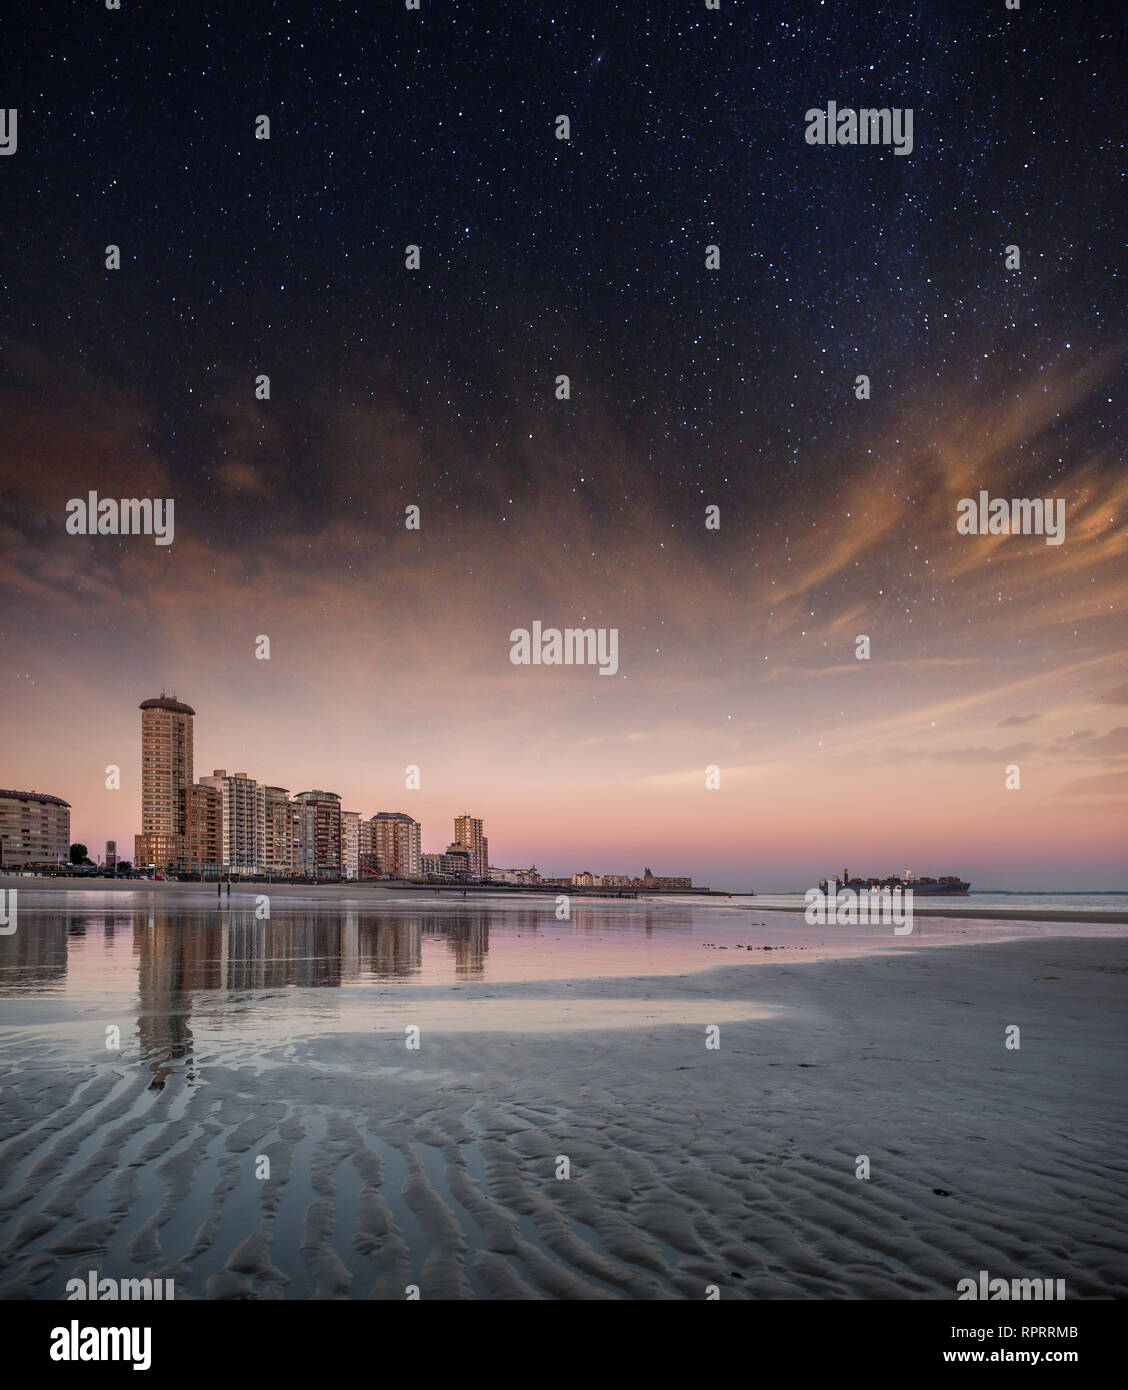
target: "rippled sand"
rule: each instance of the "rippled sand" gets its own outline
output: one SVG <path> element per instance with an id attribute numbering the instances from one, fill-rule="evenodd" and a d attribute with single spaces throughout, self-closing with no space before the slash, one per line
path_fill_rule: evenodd
<path id="1" fill-rule="evenodd" d="M 121 1054 L 106 1053 L 101 1039 L 117 1005 L 89 998 L 81 1017 L 48 995 L 3 1006 L 0 1277 L 5 1298 L 61 1298 L 71 1276 L 173 1277 L 178 1298 L 402 1298 L 413 1283 L 425 1298 L 694 1298 L 717 1284 L 723 1298 L 954 1298 L 956 1281 L 986 1268 L 992 1275 L 1065 1278 L 1068 1298 L 1128 1295 L 1128 1169 L 1122 1058 L 1128 1007 L 1128 940 L 1038 939 L 836 960 L 734 956 L 716 968 L 650 977 L 357 989 L 344 1009 L 338 991 L 293 992 L 290 1030 L 255 1030 L 253 1002 L 236 1027 L 228 995 L 145 1047 L 126 1038 Z M 1010 1024 L 1021 1027 L 1021 1050 L 1003 1045 Z M 857 1156 L 869 1156 L 871 1179 L 854 1176 Z M 720 1049 L 706 1048 L 707 1025 L 719 1025 Z M 405 1047 L 407 1026 L 420 1027 L 419 1050 Z M 258 1155 L 270 1158 L 270 1179 L 255 1177 Z"/>

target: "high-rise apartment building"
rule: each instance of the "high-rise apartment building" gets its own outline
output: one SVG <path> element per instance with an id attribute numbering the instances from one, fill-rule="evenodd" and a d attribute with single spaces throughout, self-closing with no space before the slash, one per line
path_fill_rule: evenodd
<path id="1" fill-rule="evenodd" d="M 464 813 L 455 818 L 454 825 L 455 829 L 454 844 L 465 847 L 469 852 L 470 863 L 469 872 L 472 877 L 488 879 L 489 867 L 488 841 L 484 834 L 482 820 Z"/>
<path id="2" fill-rule="evenodd" d="M 210 785 L 199 783 L 186 788 L 186 867 L 189 872 L 217 877 L 223 871 L 223 796 L 221 791 Z"/>
<path id="3" fill-rule="evenodd" d="M 104 864 L 107 869 L 112 869 L 116 868 L 117 857 L 116 852 L 116 841 L 108 839 L 105 843 L 105 855 Z"/>
<path id="4" fill-rule="evenodd" d="M 341 811 L 342 829 L 342 877 L 347 880 L 356 880 L 359 876 L 359 830 L 360 816 L 358 812 Z"/>
<path id="5" fill-rule="evenodd" d="M 0 869 L 30 866 L 53 866 L 68 859 L 70 840 L 70 805 L 59 797 L 32 791 L 0 790 Z"/>
<path id="6" fill-rule="evenodd" d="M 199 779 L 201 785 L 213 787 L 222 796 L 222 861 L 224 872 L 236 876 L 250 876 L 262 873 L 265 854 L 265 788 L 242 772 L 227 774 L 224 769 L 216 769 L 211 776 Z"/>
<path id="7" fill-rule="evenodd" d="M 183 867 L 186 855 L 186 790 L 193 778 L 193 708 L 162 693 L 160 697 L 142 701 L 141 833 L 135 837 L 135 864 L 142 868 L 150 864 L 163 869 Z"/>
<path id="8" fill-rule="evenodd" d="M 361 819 L 358 825 L 358 864 L 359 874 L 363 877 L 366 871 L 372 871 L 375 867 L 373 848 L 373 834 L 371 820 Z"/>
<path id="9" fill-rule="evenodd" d="M 263 870 L 270 875 L 289 875 L 293 870 L 293 808 L 287 789 L 274 786 L 264 786 L 264 839 Z"/>
<path id="10" fill-rule="evenodd" d="M 294 797 L 294 867 L 296 872 L 307 877 L 336 879 L 342 875 L 342 820 L 340 798 L 337 794 L 320 790 L 300 792 Z"/>
<path id="11" fill-rule="evenodd" d="M 373 865 L 380 874 L 398 878 L 418 877 L 421 872 L 421 824 L 405 813 L 378 812 L 369 822 L 371 828 Z"/>

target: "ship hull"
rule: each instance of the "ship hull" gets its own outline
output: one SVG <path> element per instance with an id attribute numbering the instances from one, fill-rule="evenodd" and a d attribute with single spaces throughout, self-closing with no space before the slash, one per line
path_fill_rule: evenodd
<path id="1" fill-rule="evenodd" d="M 932 879 L 906 881 L 898 878 L 876 879 L 844 878 L 838 881 L 840 889 L 848 889 L 855 892 L 913 891 L 914 897 L 968 897 L 971 883 L 960 880 L 953 875 L 942 880 Z M 820 879 L 820 887 L 825 889 L 827 882 Z"/>

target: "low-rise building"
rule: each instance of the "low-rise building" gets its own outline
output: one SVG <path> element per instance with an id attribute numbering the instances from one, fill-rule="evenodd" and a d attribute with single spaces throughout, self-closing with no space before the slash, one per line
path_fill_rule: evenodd
<path id="1" fill-rule="evenodd" d="M 634 886 L 645 889 L 670 891 L 668 890 L 687 889 L 692 888 L 692 877 L 662 877 L 653 875 L 649 867 L 645 867 L 643 879 L 635 881 Z"/>
<path id="2" fill-rule="evenodd" d="M 538 885 L 542 883 L 542 879 L 534 864 L 529 868 L 505 868 L 491 866 L 489 872 L 489 881 L 518 885 Z"/>
<path id="3" fill-rule="evenodd" d="M 454 845 L 445 852 L 437 854 L 423 854 L 420 859 L 423 876 L 462 880 L 469 878 L 469 853 L 466 847 Z"/>

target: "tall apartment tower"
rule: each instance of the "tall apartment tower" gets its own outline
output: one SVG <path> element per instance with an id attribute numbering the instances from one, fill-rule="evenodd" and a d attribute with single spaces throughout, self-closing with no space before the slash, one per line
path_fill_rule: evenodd
<path id="1" fill-rule="evenodd" d="M 265 855 L 265 788 L 242 772 L 227 774 L 224 769 L 216 769 L 211 776 L 199 779 L 200 785 L 214 787 L 222 796 L 222 865 L 228 874 L 248 876 L 262 872 Z"/>
<path id="2" fill-rule="evenodd" d="M 314 878 L 340 879 L 342 871 L 342 818 L 340 796 L 320 789 L 297 793 L 293 801 L 294 849 L 294 868 L 298 874 Z"/>
<path id="3" fill-rule="evenodd" d="M 293 870 L 293 815 L 288 789 L 267 785 L 264 789 L 265 799 L 264 823 L 265 827 L 264 860 L 263 866 L 268 874 L 288 875 Z"/>
<path id="4" fill-rule="evenodd" d="M 355 880 L 359 878 L 359 835 L 360 813 L 342 810 L 341 814 L 342 826 L 342 879 Z"/>
<path id="5" fill-rule="evenodd" d="M 472 877 L 487 879 L 489 871 L 489 858 L 488 841 L 483 832 L 483 821 L 464 813 L 454 819 L 455 834 L 453 843 L 466 847 L 469 852 L 469 872 Z"/>
<path id="6" fill-rule="evenodd" d="M 222 792 L 202 781 L 186 789 L 186 835 L 187 845 L 186 860 L 188 870 L 206 876 L 219 876 L 223 869 L 223 801 Z"/>
<path id="7" fill-rule="evenodd" d="M 193 779 L 193 708 L 162 693 L 161 697 L 141 702 L 142 724 L 142 778 L 141 833 L 135 837 L 135 863 L 139 868 L 152 864 L 162 868 L 183 867 L 186 851 L 186 791 Z"/>
<path id="8" fill-rule="evenodd" d="M 398 841 L 397 873 L 400 877 L 407 878 L 418 877 L 421 871 L 421 824 L 412 818 L 401 814 Z"/>
<path id="9" fill-rule="evenodd" d="M 371 837 L 371 863 L 379 873 L 395 878 L 415 878 L 421 874 L 421 824 L 405 813 L 378 812 L 369 822 Z"/>
<path id="10" fill-rule="evenodd" d="M 117 856 L 116 855 L 116 841 L 112 840 L 105 841 L 105 857 L 104 864 L 107 869 L 112 869 L 116 867 Z"/>

